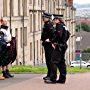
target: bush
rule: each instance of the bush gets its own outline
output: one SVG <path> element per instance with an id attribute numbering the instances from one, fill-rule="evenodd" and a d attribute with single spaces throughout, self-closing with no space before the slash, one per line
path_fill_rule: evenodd
<path id="1" fill-rule="evenodd" d="M 88 48 L 82 51 L 84 53 L 90 53 L 90 48 Z"/>
<path id="2" fill-rule="evenodd" d="M 76 25 L 76 32 L 78 32 L 85 31 L 90 32 L 90 26 L 87 24 L 83 22 L 81 22 L 81 29 L 80 27 L 80 23 Z"/>

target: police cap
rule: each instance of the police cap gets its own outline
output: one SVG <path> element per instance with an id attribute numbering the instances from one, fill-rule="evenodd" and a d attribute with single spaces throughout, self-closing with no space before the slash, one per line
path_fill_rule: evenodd
<path id="1" fill-rule="evenodd" d="M 44 12 L 42 18 L 51 18 L 52 14 Z"/>
<path id="2" fill-rule="evenodd" d="M 53 14 L 52 17 L 52 19 L 56 19 L 63 18 L 63 15 Z"/>

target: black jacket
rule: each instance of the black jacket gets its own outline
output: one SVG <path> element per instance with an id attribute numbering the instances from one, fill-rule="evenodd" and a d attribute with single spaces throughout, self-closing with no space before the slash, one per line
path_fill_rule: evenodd
<path id="1" fill-rule="evenodd" d="M 52 36 L 53 27 L 53 23 L 50 21 L 48 21 L 44 23 L 44 25 L 41 36 L 41 39 L 44 43 L 46 39 L 49 39 L 50 40 Z"/>
<path id="2" fill-rule="evenodd" d="M 59 43 L 64 43 L 63 38 L 65 32 L 62 24 L 61 23 L 57 23 L 56 25 L 56 29 L 54 33 L 53 34 L 53 42 L 56 43 L 61 44 Z"/>

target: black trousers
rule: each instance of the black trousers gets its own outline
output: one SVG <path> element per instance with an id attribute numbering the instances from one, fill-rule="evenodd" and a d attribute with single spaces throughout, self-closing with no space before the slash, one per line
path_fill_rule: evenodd
<path id="1" fill-rule="evenodd" d="M 45 42 L 44 45 L 45 55 L 46 61 L 47 71 L 48 69 L 47 74 L 47 76 L 50 77 L 51 71 L 51 55 L 53 50 L 52 45 L 50 42 Z"/>
<path id="2" fill-rule="evenodd" d="M 53 62 L 50 64 L 52 64 L 51 68 L 52 66 L 51 70 L 51 74 L 50 78 L 52 81 L 56 81 L 57 77 L 57 68 L 59 71 L 60 75 L 59 76 L 59 80 L 65 81 L 66 79 L 66 74 L 67 74 L 65 60 L 65 55 L 66 49 L 64 49 L 62 48 L 60 52 L 58 49 L 53 50 L 51 62 Z"/>

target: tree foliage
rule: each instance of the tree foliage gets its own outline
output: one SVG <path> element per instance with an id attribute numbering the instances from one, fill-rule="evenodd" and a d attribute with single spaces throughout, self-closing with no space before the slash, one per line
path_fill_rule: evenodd
<path id="1" fill-rule="evenodd" d="M 88 48 L 82 51 L 84 53 L 90 53 L 90 48 Z"/>
<path id="2" fill-rule="evenodd" d="M 87 31 L 87 32 L 90 32 L 90 26 L 87 24 L 83 22 L 81 22 L 81 24 L 80 23 L 76 25 L 76 32 Z M 81 25 L 81 26 L 80 26 Z"/>

